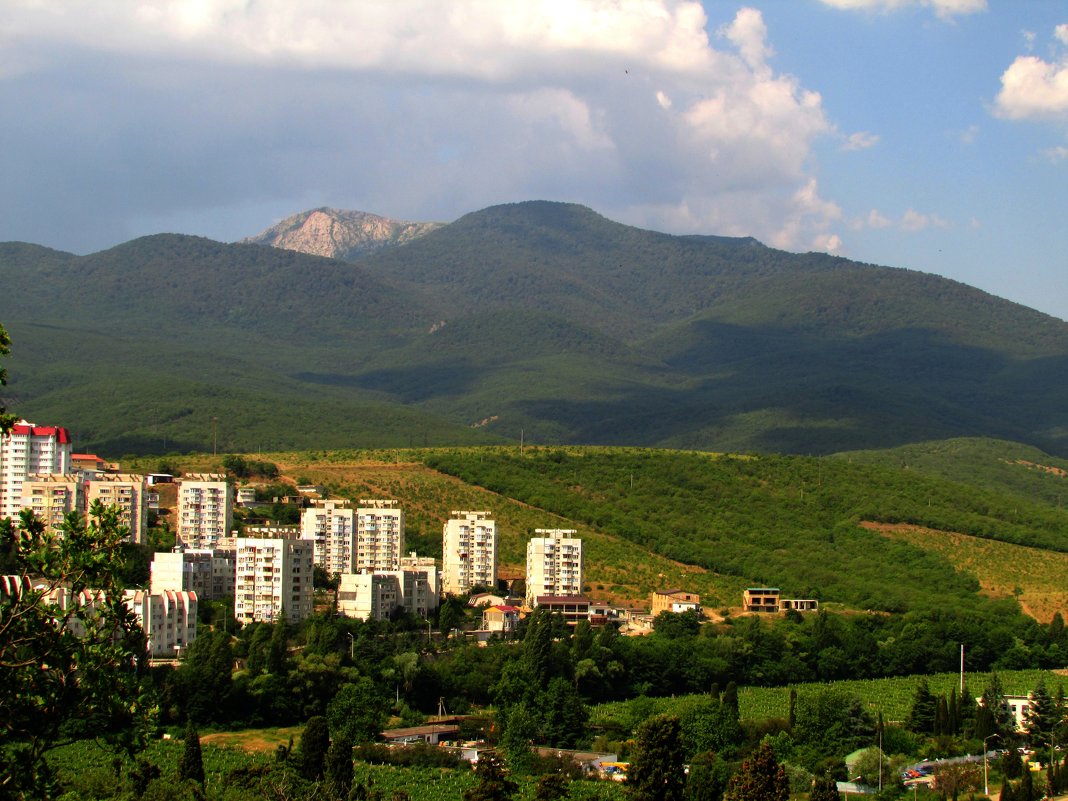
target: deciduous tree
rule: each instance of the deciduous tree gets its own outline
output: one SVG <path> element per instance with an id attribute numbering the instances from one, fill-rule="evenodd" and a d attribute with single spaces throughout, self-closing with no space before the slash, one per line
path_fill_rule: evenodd
<path id="1" fill-rule="evenodd" d="M 635 732 L 635 742 L 625 783 L 631 798 L 640 801 L 682 801 L 685 784 L 684 757 L 681 740 L 681 725 L 678 718 L 666 715 L 657 715 L 643 722 Z"/>

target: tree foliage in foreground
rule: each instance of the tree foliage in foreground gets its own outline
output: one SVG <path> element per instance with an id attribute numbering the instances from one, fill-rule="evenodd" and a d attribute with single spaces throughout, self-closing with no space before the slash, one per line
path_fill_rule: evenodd
<path id="1" fill-rule="evenodd" d="M 119 580 L 127 530 L 119 524 L 117 510 L 93 503 L 87 521 L 70 514 L 59 532 L 49 531 L 26 510 L 18 522 L 0 521 L 0 540 L 17 570 L 15 585 L 0 600 L 0 797 L 49 797 L 53 776 L 44 755 L 53 747 L 69 740 L 92 736 L 131 754 L 141 745 L 153 708 L 143 670 L 147 643 L 134 615 L 126 609 Z"/>

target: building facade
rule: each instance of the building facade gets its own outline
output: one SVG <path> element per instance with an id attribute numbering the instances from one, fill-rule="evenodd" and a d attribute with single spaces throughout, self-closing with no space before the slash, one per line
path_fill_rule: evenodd
<path id="1" fill-rule="evenodd" d="M 403 511 L 396 500 L 383 500 L 361 499 L 357 512 L 356 556 L 353 572 L 395 571 L 400 569 L 400 560 L 404 550 L 405 536 L 404 527 L 405 523 Z"/>
<path id="2" fill-rule="evenodd" d="M 583 586 L 583 551 L 581 539 L 575 537 L 576 530 L 552 529 L 537 529 L 535 533 L 540 535 L 528 541 L 526 567 L 526 602 L 529 607 L 536 606 L 536 599 L 540 596 L 564 597 L 581 595 Z"/>
<path id="3" fill-rule="evenodd" d="M 185 546 L 197 549 L 214 548 L 221 539 L 229 535 L 232 524 L 232 495 L 231 488 L 223 474 L 188 474 L 178 481 L 177 507 L 178 541 Z"/>
<path id="4" fill-rule="evenodd" d="M 98 474 L 87 482 L 86 495 L 87 508 L 97 499 L 106 506 L 117 506 L 119 513 L 120 523 L 129 528 L 130 542 L 139 545 L 147 544 L 148 510 L 145 476 L 137 474 L 103 474 Z"/>
<path id="5" fill-rule="evenodd" d="M 172 551 L 154 553 L 150 568 L 151 572 L 150 591 L 155 595 L 168 591 L 195 592 L 200 600 L 219 600 L 234 596 L 236 582 L 235 555 L 234 550 L 186 549 L 179 546 Z"/>
<path id="6" fill-rule="evenodd" d="M 452 511 L 452 517 L 443 525 L 442 576 L 442 589 L 444 593 L 457 595 L 466 594 L 474 587 L 496 588 L 497 576 L 498 537 L 496 524 L 485 511 Z"/>
<path id="7" fill-rule="evenodd" d="M 235 618 L 242 623 L 261 622 L 272 623 L 284 618 L 288 623 L 296 624 L 310 616 L 313 610 L 313 543 L 292 534 L 288 536 L 242 536 L 236 538 L 235 563 Z"/>
<path id="8" fill-rule="evenodd" d="M 22 484 L 22 494 L 21 507 L 32 511 L 37 518 L 43 521 L 46 527 L 55 532 L 61 530 L 66 515 L 72 512 L 83 514 L 86 509 L 84 484 L 78 476 L 70 474 L 64 475 L 30 475 Z"/>
<path id="9" fill-rule="evenodd" d="M 198 599 L 196 593 L 169 590 L 158 594 L 139 590 L 128 590 L 123 594 L 126 608 L 135 614 L 147 638 L 148 651 L 151 658 L 178 658 L 186 647 L 195 640 L 197 631 L 197 611 Z"/>
<path id="10" fill-rule="evenodd" d="M 355 572 L 357 547 L 356 512 L 346 500 L 314 500 L 312 506 L 303 511 L 301 519 L 301 537 L 314 542 L 315 564 L 321 568 L 330 576 Z"/>
<path id="11" fill-rule="evenodd" d="M 654 591 L 651 595 L 651 615 L 654 617 L 662 612 L 682 613 L 688 611 L 695 611 L 700 612 L 700 598 L 698 594 L 679 589 L 669 589 L 661 591 Z"/>
<path id="12" fill-rule="evenodd" d="M 387 620 L 399 605 L 400 587 L 395 575 L 391 573 L 376 573 L 365 572 L 341 574 L 338 592 L 338 613 L 344 616 L 362 620 Z"/>
<path id="13" fill-rule="evenodd" d="M 71 472 L 71 441 L 67 429 L 61 427 L 39 426 L 21 419 L 8 434 L 0 436 L 0 519 L 7 518 L 17 519 L 22 508 L 22 487 L 28 477 L 55 474 L 67 474 Z"/>

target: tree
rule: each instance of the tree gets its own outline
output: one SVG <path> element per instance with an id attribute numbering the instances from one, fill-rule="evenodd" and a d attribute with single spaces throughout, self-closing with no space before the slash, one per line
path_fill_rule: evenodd
<path id="1" fill-rule="evenodd" d="M 681 740 L 681 725 L 678 718 L 665 715 L 658 715 L 648 719 L 639 726 L 635 733 L 635 741 L 626 780 L 626 786 L 631 797 L 639 801 L 682 801 L 685 784 L 684 757 Z"/>
<path id="2" fill-rule="evenodd" d="M 570 789 L 570 779 L 562 773 L 553 773 L 541 776 L 538 780 L 535 789 L 534 801 L 560 801 L 569 797 Z"/>
<path id="3" fill-rule="evenodd" d="M 935 727 L 937 712 L 937 701 L 929 689 L 926 679 L 921 678 L 917 684 L 912 704 L 906 724 L 907 728 L 914 732 L 922 734 L 930 734 L 935 733 Z"/>
<path id="4" fill-rule="evenodd" d="M 183 751 L 178 767 L 178 777 L 180 781 L 191 780 L 203 785 L 205 780 L 205 775 L 203 766 L 201 745 L 198 731 L 194 723 L 190 720 L 186 726 Z"/>
<path id="5" fill-rule="evenodd" d="M 838 792 L 836 780 L 829 774 L 825 774 L 814 779 L 810 793 L 809 801 L 841 801 L 841 794 Z"/>
<path id="6" fill-rule="evenodd" d="M 7 413 L 4 405 L 0 401 L 0 434 L 4 434 L 8 432 L 13 425 L 17 422 L 17 417 Z M 0 356 L 5 356 L 9 354 L 11 341 L 2 324 L 0 324 Z M 6 385 L 6 369 L 0 366 L 0 386 Z"/>
<path id="7" fill-rule="evenodd" d="M 303 776 L 311 782 L 323 777 L 326 755 L 330 742 L 329 730 L 326 719 L 321 716 L 313 716 L 307 720 L 300 742 L 301 768 Z"/>
<path id="8" fill-rule="evenodd" d="M 1054 731 L 1063 719 L 1063 709 L 1059 709 L 1054 698 L 1049 695 L 1044 680 L 1040 680 L 1032 692 L 1029 705 L 1025 715 L 1024 728 L 1032 745 L 1038 747 L 1052 745 Z"/>
<path id="9" fill-rule="evenodd" d="M 462 793 L 464 801 L 507 801 L 512 798 L 519 786 L 506 774 L 503 761 L 494 751 L 485 751 L 480 754 L 476 764 L 475 773 L 478 784 Z"/>
<path id="10" fill-rule="evenodd" d="M 770 742 L 765 739 L 752 757 L 744 761 L 740 770 L 731 777 L 725 796 L 725 801 L 789 801 L 789 782 L 784 767 L 777 762 Z"/>
<path id="11" fill-rule="evenodd" d="M 132 756 L 143 745 L 155 703 L 144 672 L 147 643 L 134 615 L 127 610 L 118 578 L 123 564 L 123 543 L 129 532 L 119 524 L 118 511 L 95 502 L 87 521 L 70 514 L 56 534 L 25 510 L 17 523 L 0 522 L 0 539 L 16 569 L 14 582 L 0 598 L 0 796 L 46 796 L 53 777 L 44 755 L 65 740 L 91 734 Z"/>
<path id="12" fill-rule="evenodd" d="M 366 677 L 360 677 L 356 682 L 345 684 L 337 693 L 327 707 L 327 717 L 330 731 L 348 745 L 365 742 L 373 742 L 381 731 L 386 721 L 386 712 L 387 704 L 370 679 Z"/>
<path id="13" fill-rule="evenodd" d="M 945 762 L 938 765 L 935 772 L 935 783 L 942 797 L 950 797 L 956 801 L 962 792 L 977 792 L 983 785 L 983 774 L 979 763 L 971 762 Z"/>
<path id="14" fill-rule="evenodd" d="M 351 745 L 344 742 L 339 738 L 335 738 L 331 743 L 326 755 L 325 770 L 326 777 L 332 787 L 335 797 L 344 799 L 348 797 L 354 776 L 352 751 Z"/>
<path id="15" fill-rule="evenodd" d="M 726 762 L 717 755 L 710 753 L 704 753 L 691 760 L 684 793 L 684 801 L 722 801 L 730 776 L 730 769 Z"/>

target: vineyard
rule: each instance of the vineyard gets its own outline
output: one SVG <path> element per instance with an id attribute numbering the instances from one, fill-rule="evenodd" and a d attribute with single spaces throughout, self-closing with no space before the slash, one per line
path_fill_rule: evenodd
<path id="1" fill-rule="evenodd" d="M 844 691 L 859 698 L 873 716 L 881 712 L 887 722 L 903 721 L 909 713 L 919 678 L 914 676 L 879 679 L 842 681 L 827 683 L 805 683 L 792 686 L 799 696 L 828 688 Z M 590 725 L 595 728 L 632 728 L 635 722 L 651 714 L 664 713 L 681 716 L 691 705 L 705 697 L 698 694 L 668 698 L 639 698 L 626 701 L 601 704 L 591 709 Z M 740 715 L 744 719 L 758 720 L 788 717 L 790 687 L 740 687 L 738 693 Z M 1027 695 L 1042 678 L 1052 692 L 1061 684 L 1068 686 L 1068 677 L 1051 671 L 1035 670 L 998 672 L 1007 695 Z M 959 687 L 960 675 L 953 672 L 924 676 L 933 695 L 944 695 Z M 990 680 L 990 674 L 975 673 L 966 675 L 966 686 L 977 698 Z"/>

